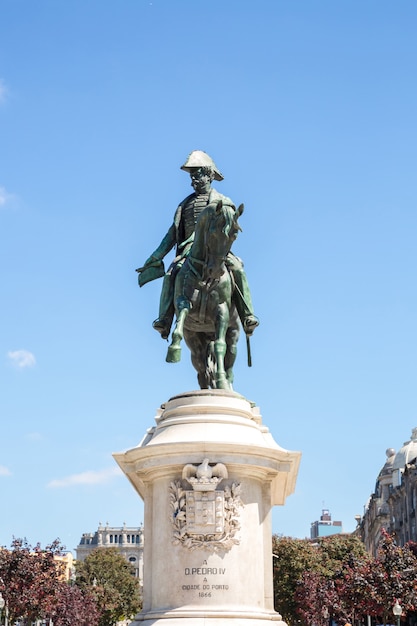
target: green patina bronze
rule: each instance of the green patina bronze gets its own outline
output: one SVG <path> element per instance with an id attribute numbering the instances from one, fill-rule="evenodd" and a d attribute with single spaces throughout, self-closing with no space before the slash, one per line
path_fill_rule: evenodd
<path id="1" fill-rule="evenodd" d="M 239 229 L 237 221 L 243 210 L 243 204 L 237 210 L 231 200 L 211 187 L 212 180 L 224 180 L 210 156 L 201 151 L 193 151 L 181 169 L 189 173 L 194 192 L 182 201 L 175 212 L 173 223 L 159 245 L 142 267 L 137 269 L 140 287 L 152 280 L 164 276 L 159 307 L 159 314 L 153 325 L 163 339 L 168 339 L 175 312 L 177 319 L 166 361 L 177 362 L 180 358 L 180 342 L 183 336 L 191 351 L 192 362 L 198 373 L 198 380 L 201 388 L 231 388 L 233 377 L 232 369 L 236 354 L 236 345 L 239 333 L 239 317 L 248 340 L 259 322 L 254 313 L 250 291 L 242 261 L 232 253 L 230 249 Z M 165 274 L 163 259 L 175 246 L 175 257 Z"/>

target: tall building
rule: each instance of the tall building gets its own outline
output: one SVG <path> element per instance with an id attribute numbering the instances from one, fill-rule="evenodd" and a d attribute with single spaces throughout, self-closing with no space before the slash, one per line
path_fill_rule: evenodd
<path id="1" fill-rule="evenodd" d="M 395 450 L 389 447 L 386 451 L 386 461 L 378 475 L 376 481 L 374 493 L 370 497 L 365 507 L 365 512 L 363 517 L 359 522 L 359 534 L 368 552 L 375 556 L 380 542 L 382 529 L 389 529 L 390 525 L 390 510 L 388 502 L 393 488 L 392 480 L 393 466 L 395 458 Z"/>
<path id="2" fill-rule="evenodd" d="M 143 537 L 143 526 L 137 527 L 127 527 L 125 523 L 122 527 L 118 527 L 102 526 L 100 522 L 98 529 L 93 533 L 83 533 L 79 544 L 76 549 L 76 560 L 83 561 L 93 550 L 101 548 L 116 548 L 121 553 L 134 569 L 136 577 L 143 581 L 143 550 L 144 546 Z"/>
<path id="3" fill-rule="evenodd" d="M 315 539 L 321 537 L 325 537 L 333 535 L 342 533 L 342 521 L 332 521 L 330 513 L 328 509 L 323 509 L 322 514 L 319 520 L 311 523 L 311 527 L 310 534 L 311 539 Z"/>
<path id="4" fill-rule="evenodd" d="M 397 454 L 391 447 L 386 451 L 387 459 L 376 480 L 375 492 L 371 495 L 365 507 L 364 514 L 358 525 L 358 530 L 367 550 L 372 554 L 376 555 L 381 535 L 382 529 L 394 534 L 398 545 L 402 546 L 409 541 L 417 541 L 416 513 L 417 503 L 417 428 L 413 428 L 410 440 L 405 442 Z"/>

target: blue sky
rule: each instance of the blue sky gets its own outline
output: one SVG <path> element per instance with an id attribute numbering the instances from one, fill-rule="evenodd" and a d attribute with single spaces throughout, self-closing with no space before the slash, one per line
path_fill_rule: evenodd
<path id="1" fill-rule="evenodd" d="M 156 409 L 171 396 L 197 387 L 187 351 L 179 365 L 165 364 L 166 345 L 150 327 L 158 308 L 160 281 L 139 289 L 134 269 L 143 263 L 168 229 L 178 202 L 191 192 L 189 177 L 179 169 L 191 149 L 205 149 L 213 158 L 226 179 L 215 187 L 246 207 L 234 251 L 244 259 L 260 324 L 252 340 L 253 368 L 248 368 L 242 339 L 235 374 L 235 389 L 260 406 L 264 421 L 281 447 L 303 452 L 295 494 L 273 512 L 273 531 L 297 537 L 309 536 L 310 525 L 325 508 L 351 532 L 373 488 L 388 447 L 399 448 L 416 425 L 417 305 L 416 287 L 417 6 L 414 1 L 359 0 L 215 0 L 209 4 L 196 0 L 53 0 L 0 0 L 0 419 L 0 545 L 10 545 L 13 535 L 46 545 L 57 537 L 72 550 L 84 532 L 94 531 L 100 523 L 136 525 L 143 520 L 142 503 L 110 455 L 135 446 L 153 423 Z"/>

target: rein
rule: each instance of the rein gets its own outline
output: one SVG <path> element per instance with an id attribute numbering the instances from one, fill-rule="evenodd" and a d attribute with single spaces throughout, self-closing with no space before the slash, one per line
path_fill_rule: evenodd
<path id="1" fill-rule="evenodd" d="M 202 272 L 198 271 L 194 264 L 199 264 L 202 266 L 202 270 L 205 266 L 205 262 L 190 255 L 187 258 L 190 271 L 201 281 L 203 277 Z"/>

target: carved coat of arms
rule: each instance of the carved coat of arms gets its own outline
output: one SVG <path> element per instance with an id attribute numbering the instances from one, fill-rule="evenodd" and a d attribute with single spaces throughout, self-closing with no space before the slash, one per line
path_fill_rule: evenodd
<path id="1" fill-rule="evenodd" d="M 220 462 L 210 466 L 209 459 L 205 458 L 200 465 L 186 464 L 182 472 L 182 480 L 173 481 L 170 485 L 171 519 L 173 527 L 173 544 L 182 543 L 187 549 L 203 548 L 215 551 L 221 549 L 226 550 L 239 543 L 236 534 L 240 527 L 239 520 L 239 509 L 242 505 L 240 494 L 241 489 L 239 483 L 225 484 L 222 490 L 218 489 L 219 484 L 229 476 L 226 466 Z M 193 489 L 188 489 L 184 486 L 187 482 Z"/>

